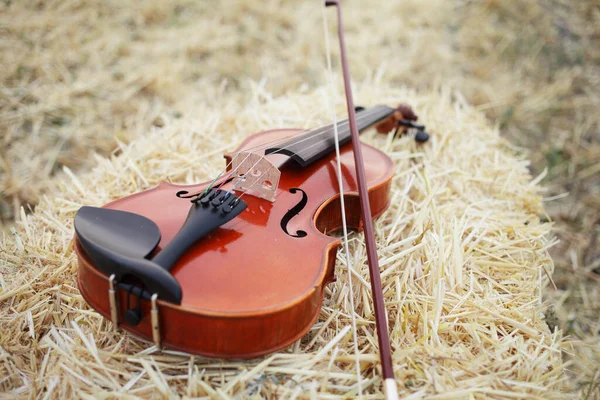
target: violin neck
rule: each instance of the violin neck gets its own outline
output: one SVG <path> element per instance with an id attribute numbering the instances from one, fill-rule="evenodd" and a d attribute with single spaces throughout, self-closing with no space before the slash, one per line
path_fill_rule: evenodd
<path id="1" fill-rule="evenodd" d="M 301 167 L 305 167 L 327 155 L 335 150 L 335 134 L 334 125 L 330 124 L 316 129 L 311 130 L 303 134 L 265 150 L 265 155 L 274 153 L 287 155 Z M 387 118 L 393 114 L 395 110 L 386 106 L 380 105 L 358 112 L 356 116 L 357 127 L 360 132 Z M 346 119 L 337 123 L 338 139 L 340 147 L 350 142 L 351 138 L 351 134 L 348 120 Z"/>

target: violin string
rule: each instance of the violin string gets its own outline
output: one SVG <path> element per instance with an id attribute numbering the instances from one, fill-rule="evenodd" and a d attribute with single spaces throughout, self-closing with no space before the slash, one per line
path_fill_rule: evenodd
<path id="1" fill-rule="evenodd" d="M 222 176 L 224 172 L 226 172 L 229 167 L 234 160 L 240 153 L 239 152 L 234 156 L 232 158 L 223 170 L 221 170 L 219 174 L 215 177 L 207 187 L 202 194 L 203 197 L 213 186 L 216 181 Z M 220 189 L 227 180 L 228 179 L 224 179 L 217 188 L 217 190 Z M 242 161 L 242 163 L 250 156 L 250 152 Z"/>
<path id="2" fill-rule="evenodd" d="M 202 193 L 203 194 L 207 193 L 215 182 L 226 170 L 232 163 L 235 158 L 240 154 L 247 151 L 247 149 L 234 153 L 231 161 L 227 165 Z M 264 171 L 261 174 L 245 191 L 240 194 L 238 201 L 246 194 L 246 191 L 250 190 L 259 183 L 263 176 L 274 166 L 269 163 L 269 167 Z M 276 154 L 288 148 L 292 145 L 308 140 L 327 132 L 325 131 L 311 136 L 299 141 L 290 144 L 270 154 Z M 337 131 L 338 125 L 328 124 L 316 129 L 323 129 L 332 126 L 334 130 L 337 151 L 339 154 L 339 142 L 337 139 Z M 224 199 L 228 198 L 232 191 L 244 180 L 244 176 L 240 176 L 237 182 L 232 185 L 225 194 Z M 268 142 L 255 146 L 249 149 L 259 149 L 268 147 L 271 143 L 280 142 L 282 141 L 278 139 L 273 141 Z M 250 171 L 266 156 L 259 154 L 260 158 L 249 168 Z M 328 139 L 323 139 L 302 150 L 305 151 L 312 147 L 320 144 Z M 236 168 L 236 171 L 246 159 L 252 154 L 256 154 L 255 151 L 247 154 L 245 158 Z M 224 179 L 217 188 L 218 191 L 225 183 L 230 181 L 229 179 Z M 307 130 L 295 134 L 289 135 L 288 138 L 305 133 L 312 132 Z M 234 174 L 235 170 L 229 172 L 228 177 Z M 339 125 L 348 122 L 348 120 L 344 120 Z M 366 110 L 371 113 L 378 110 Z M 361 115 L 361 117 L 366 117 L 366 115 Z M 351 299 L 351 303 L 353 304 L 353 299 Z M 345 211 L 342 212 L 345 216 Z M 345 224 L 345 217 L 344 219 L 344 226 Z"/>
<path id="3" fill-rule="evenodd" d="M 332 124 L 328 124 L 309 130 L 303 130 L 284 137 L 275 139 L 271 141 L 264 143 L 248 148 L 243 149 L 234 154 L 237 154 L 253 150 L 259 150 L 270 146 L 276 144 L 281 143 L 296 136 L 300 136 L 304 134 L 312 133 L 313 135 L 309 136 L 298 141 L 294 142 L 289 145 L 284 147 L 285 149 L 292 145 L 295 145 L 322 135 L 328 133 L 332 128 Z M 364 119 L 379 110 L 375 108 L 374 109 L 367 110 L 360 112 L 356 119 L 358 120 Z M 339 122 L 340 126 L 349 124 L 348 119 Z"/>
<path id="4" fill-rule="evenodd" d="M 236 168 L 228 173 L 228 177 L 231 177 L 248 158 L 251 155 L 256 153 L 249 152 L 244 159 L 240 162 Z M 237 157 L 238 155 L 242 153 L 243 152 L 237 152 L 232 158 L 225 168 L 219 175 L 220 176 L 225 172 Z M 217 188 L 218 191 L 228 180 L 229 179 L 225 179 Z M 210 190 L 214 181 L 213 181 L 206 191 Z M 231 189 L 226 193 L 230 193 L 232 189 Z M 233 186 L 235 187 L 237 184 Z"/>
<path id="5" fill-rule="evenodd" d="M 273 145 L 284 142 L 289 139 L 294 137 L 309 133 L 313 133 L 312 135 L 283 147 L 270 154 L 276 154 L 287 149 L 291 146 L 310 140 L 327 133 L 332 129 L 331 124 L 327 124 L 312 130 L 304 130 L 300 132 L 289 135 L 285 137 L 276 139 L 268 142 L 238 151 L 235 155 L 252 150 L 255 152 Z M 377 108 L 372 110 L 366 110 L 357 117 L 359 120 L 364 119 L 377 111 Z M 303 150 L 307 150 L 316 145 L 320 144 L 328 139 L 324 139 L 317 142 Z M 348 120 L 340 121 L 340 126 L 349 124 Z M 226 169 L 231 165 L 233 158 L 232 159 L 225 168 Z"/>
<path id="6" fill-rule="evenodd" d="M 339 168 L 338 171 L 341 171 L 340 159 L 339 156 L 339 143 L 337 129 L 339 127 L 337 123 L 324 126 L 326 127 L 330 125 L 333 127 L 335 140 L 338 165 Z M 262 178 L 270 169 L 274 167 L 271 163 L 265 171 L 264 170 L 261 174 L 246 190 L 250 190 L 256 185 L 260 183 Z M 225 198 L 227 198 L 231 193 L 245 178 L 244 176 L 240 176 L 237 182 L 233 184 L 231 188 L 226 192 Z M 314 135 L 306 139 L 295 142 L 276 151 L 269 154 L 276 154 L 281 151 L 291 146 L 317 136 L 318 135 Z M 311 148 L 320 144 L 328 139 L 323 139 L 313 144 L 302 150 L 303 151 L 309 150 Z M 266 156 L 262 155 L 258 155 L 261 157 L 249 168 L 250 171 Z M 218 187 L 217 189 L 221 188 L 228 180 L 224 180 Z M 238 199 L 239 201 L 246 193 L 246 192 L 242 192 Z M 242 162 L 242 163 L 252 154 L 257 154 L 255 153 L 249 153 Z M 345 209 L 341 212 L 344 216 L 344 226 L 345 224 Z M 340 126 L 345 123 L 350 121 L 346 120 L 340 122 Z M 236 152 L 236 156 L 243 152 L 241 151 L 237 153 Z M 353 309 L 353 299 L 351 299 L 352 307 Z M 336 121 L 336 117 L 334 113 L 334 121 Z M 235 172 L 233 171 L 228 175 L 231 175 Z M 242 164 L 240 163 L 236 169 Z M 350 254 L 347 251 L 346 254 Z"/>
<path id="7" fill-rule="evenodd" d="M 236 172 L 239 167 L 247 158 L 252 153 L 256 153 L 260 150 L 265 149 L 270 146 L 284 142 L 292 137 L 313 132 L 314 134 L 283 147 L 269 154 L 278 154 L 292 146 L 310 140 L 327 133 L 330 131 L 332 124 L 328 124 L 312 130 L 306 130 L 281 138 L 280 138 L 245 149 L 243 149 L 233 154 L 231 159 L 225 167 L 211 182 L 202 193 L 202 195 L 206 194 L 213 186 L 216 181 L 224 174 L 231 165 L 238 154 L 245 152 L 249 152 L 245 159 L 234 170 L 230 171 L 227 176 L 230 177 Z M 377 109 L 367 110 L 360 113 L 357 119 L 364 119 L 377 111 Z M 316 142 L 301 151 L 305 151 L 315 146 L 319 145 L 327 140 L 327 138 Z M 220 189 L 229 179 L 224 179 L 216 189 Z M 340 122 L 340 127 L 349 123 L 348 119 Z M 260 158 L 259 160 L 249 169 L 253 169 L 260 161 Z M 335 129 L 339 128 L 336 123 Z M 255 150 L 250 153 L 249 150 Z"/>
<path id="8" fill-rule="evenodd" d="M 261 175 L 245 190 L 250 190 L 256 185 L 260 183 L 262 178 L 273 166 L 270 162 L 269 168 L 262 172 Z M 226 199 L 236 187 L 245 179 L 245 175 L 241 175 L 240 177 L 234 184 L 226 193 Z M 291 146 L 313 138 L 318 135 L 315 135 L 293 143 L 278 150 L 269 154 L 276 154 L 290 147 Z M 323 142 L 328 140 L 324 139 L 320 140 L 305 148 L 301 151 L 306 151 L 310 149 L 315 146 L 319 145 Z M 247 170 L 252 171 L 260 162 L 265 156 L 259 154 L 260 158 Z M 235 170 L 230 172 L 229 176 L 233 175 L 245 160 L 252 154 L 257 154 L 255 153 L 249 153 L 242 162 L 237 166 Z M 217 190 L 221 188 L 228 180 L 224 180 L 217 188 Z M 339 145 L 339 141 L 336 133 L 335 139 L 337 147 Z M 334 132 L 337 132 L 337 123 L 334 128 Z M 243 192 L 239 198 L 240 200 L 244 193 Z M 327 132 L 323 132 L 319 134 L 326 133 Z M 236 153 L 240 154 L 241 152 Z"/>
<path id="9" fill-rule="evenodd" d="M 338 128 L 349 122 L 348 120 L 343 120 L 339 125 L 336 123 L 325 126 L 327 127 L 331 125 L 333 127 L 335 144 L 339 154 L 339 139 Z M 302 140 L 293 143 L 269 154 L 276 154 L 290 147 L 291 146 L 313 138 L 327 132 L 327 131 L 311 136 Z M 274 166 L 270 164 L 269 168 L 262 172 L 261 175 L 245 190 L 249 190 L 261 183 L 262 177 Z M 245 180 L 245 176 L 241 175 L 239 179 L 234 184 L 226 193 L 225 198 L 228 198 L 231 193 L 241 182 Z M 323 139 L 301 150 L 304 152 L 315 146 L 319 145 L 329 139 Z M 230 177 L 236 172 L 244 161 L 252 154 L 257 154 L 255 153 L 249 153 L 242 162 L 237 166 L 235 170 L 231 171 L 228 175 Z M 252 171 L 260 162 L 265 156 L 259 154 L 260 158 L 247 170 Z M 229 179 L 225 179 L 217 188 L 218 191 Z M 211 189 L 209 186 L 204 193 Z M 377 110 L 370 111 L 369 115 Z M 235 155 L 242 153 L 242 150 Z M 232 163 L 232 159 L 228 165 Z M 260 145 L 255 147 L 261 147 Z M 241 199 L 241 195 L 238 199 Z"/>
<path id="10" fill-rule="evenodd" d="M 337 126 L 337 117 L 335 109 L 335 88 L 331 60 L 327 17 L 325 12 L 326 7 L 322 8 L 327 64 L 327 80 L 329 84 L 331 96 L 328 97 L 332 114 L 334 130 L 336 158 L 337 164 L 337 178 L 339 187 L 340 197 L 341 216 L 343 233 L 343 242 L 346 261 L 348 285 L 349 289 L 348 294 L 350 302 L 351 313 L 351 322 L 352 326 L 356 369 L 357 377 L 358 395 L 361 400 L 363 398 L 362 389 L 362 379 L 360 367 L 359 356 L 358 337 L 357 333 L 356 316 L 354 301 L 354 292 L 352 282 L 352 265 L 350 256 L 348 234 L 346 219 L 344 193 L 341 166 L 340 148 L 339 144 Z"/>

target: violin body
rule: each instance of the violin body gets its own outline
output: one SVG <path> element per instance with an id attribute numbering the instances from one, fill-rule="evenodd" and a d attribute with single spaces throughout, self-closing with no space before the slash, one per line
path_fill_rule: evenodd
<path id="1" fill-rule="evenodd" d="M 286 167 L 284 154 L 265 155 L 271 162 L 283 165 L 274 203 L 248 194 L 242 197 L 248 206 L 239 216 L 219 227 L 193 245 L 177 262 L 170 272 L 181 286 L 182 296 L 180 304 L 158 299 L 161 345 L 168 348 L 206 356 L 224 358 L 249 358 L 267 354 L 290 345 L 306 334 L 318 318 L 326 285 L 335 279 L 334 269 L 336 253 L 341 241 L 329 235 L 342 227 L 335 152 L 304 168 Z M 163 182 L 155 188 L 113 201 L 103 207 L 139 214 L 153 221 L 160 230 L 160 241 L 153 254 L 159 253 L 173 238 L 184 224 L 191 202 L 176 195 L 180 191 L 199 192 L 212 182 L 183 186 Z M 372 214 L 377 217 L 388 208 L 391 181 L 395 167 L 391 159 L 383 152 L 361 143 Z M 83 297 L 95 309 L 107 318 L 112 317 L 109 296 L 109 278 L 96 267 L 76 236 L 76 248 L 79 264 L 78 284 Z M 347 221 L 349 227 L 361 229 L 360 210 L 352 144 L 347 144 L 340 148 Z M 150 301 L 133 296 L 124 290 L 116 290 L 118 313 L 121 317 L 132 307 L 140 307 L 141 321 L 133 326 L 119 318 L 119 327 L 141 338 L 153 340 Z M 249 136 L 236 151 L 252 148 L 300 131 L 287 129 L 264 132 Z M 231 188 L 233 182 L 223 183 L 222 189 Z"/>

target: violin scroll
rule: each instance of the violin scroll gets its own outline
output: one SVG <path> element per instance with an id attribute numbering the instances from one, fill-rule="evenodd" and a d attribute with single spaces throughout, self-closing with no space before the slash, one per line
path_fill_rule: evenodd
<path id="1" fill-rule="evenodd" d="M 416 129 L 415 140 L 420 143 L 428 141 L 429 135 L 425 130 L 425 125 L 416 124 L 418 117 L 412 108 L 406 104 L 399 104 L 395 111 L 390 117 L 379 124 L 376 127 L 377 132 L 382 133 L 387 133 L 395 128 L 394 137 L 395 137 L 399 134 L 407 134 L 409 129 Z"/>

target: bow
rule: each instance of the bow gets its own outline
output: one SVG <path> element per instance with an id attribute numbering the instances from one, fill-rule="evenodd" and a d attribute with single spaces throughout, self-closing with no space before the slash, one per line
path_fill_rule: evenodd
<path id="1" fill-rule="evenodd" d="M 364 226 L 364 232 L 370 276 L 375 315 L 382 374 L 384 381 L 384 391 L 387 399 L 397 399 L 398 395 L 394 375 L 391 354 L 391 348 L 386 318 L 386 313 L 381 282 L 376 244 L 373 227 L 373 223 L 364 168 L 364 164 L 357 127 L 349 72 L 345 48 L 341 6 L 338 0 L 325 0 L 325 7 L 333 6 L 337 8 L 338 34 L 348 116 L 351 134 L 361 209 L 361 216 Z M 347 261 L 349 285 L 352 286 L 348 246 L 348 235 L 346 226 L 344 196 L 341 172 L 341 166 L 337 136 L 337 130 L 335 128 L 338 181 L 340 192 L 340 199 L 343 228 L 343 239 Z M 331 74 L 331 63 L 330 59 L 327 29 L 325 25 L 325 33 L 327 53 L 328 69 Z M 355 317 L 352 312 L 352 321 L 354 336 L 355 353 L 358 354 Z M 358 358 L 356 358 L 359 394 L 362 398 L 362 391 Z M 350 291 L 350 306 L 354 308 L 352 291 Z M 329 81 L 333 88 L 333 83 L 331 77 Z M 334 127 L 336 125 L 334 110 Z"/>

